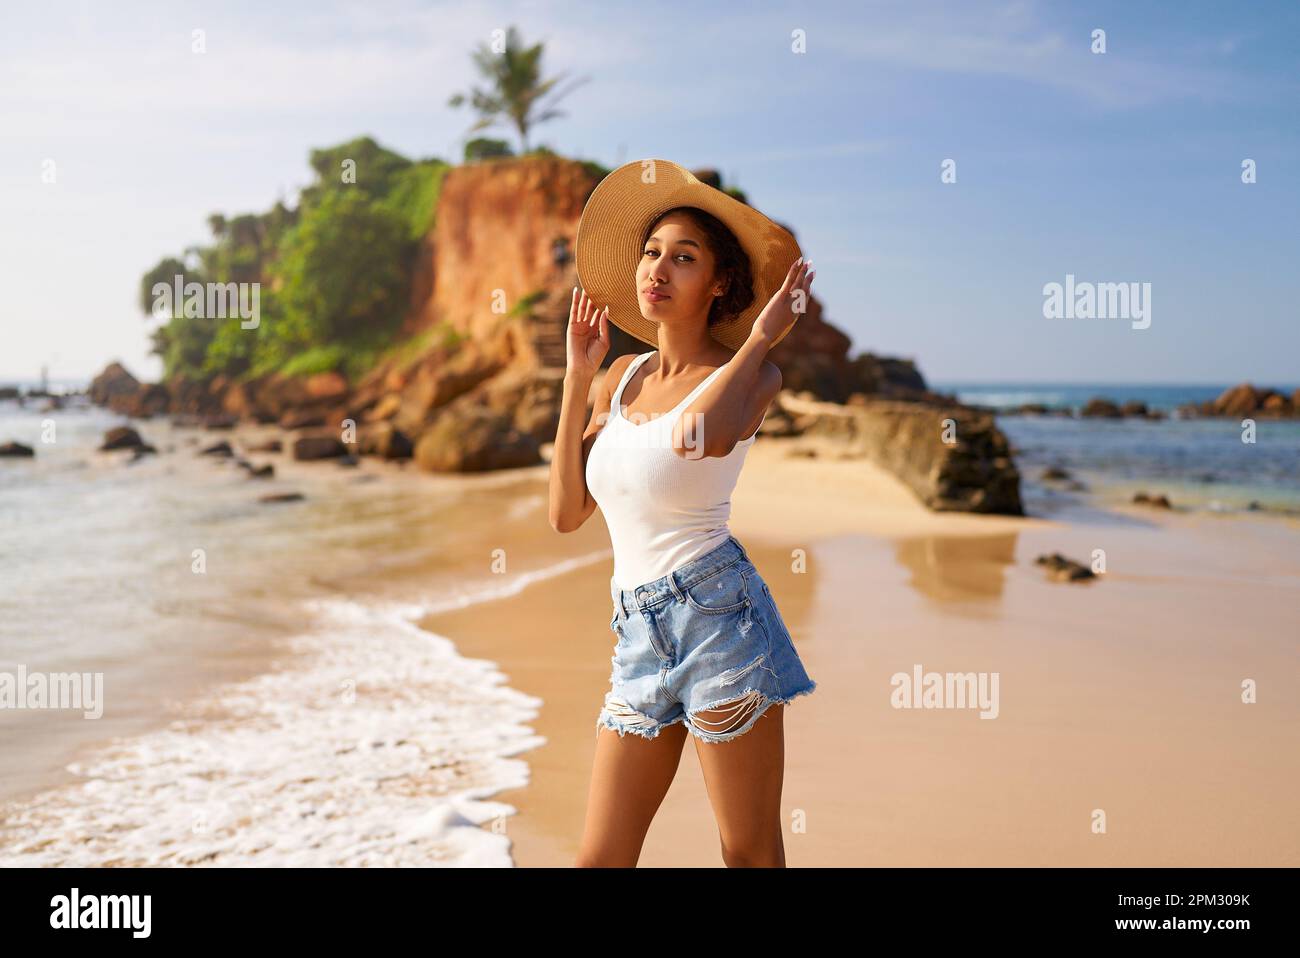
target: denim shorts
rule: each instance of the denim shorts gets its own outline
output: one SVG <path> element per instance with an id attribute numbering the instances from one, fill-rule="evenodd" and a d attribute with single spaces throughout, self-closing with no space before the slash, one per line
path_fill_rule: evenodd
<path id="1" fill-rule="evenodd" d="M 611 686 L 595 726 L 654 739 L 662 729 L 681 720 L 698 740 L 713 743 L 726 742 L 749 730 L 769 706 L 811 693 L 816 685 L 806 672 L 769 589 L 737 539 L 732 535 L 720 546 L 660 578 L 630 590 L 621 590 L 611 577 L 613 616 L 610 627 L 617 637 L 612 658 Z"/>

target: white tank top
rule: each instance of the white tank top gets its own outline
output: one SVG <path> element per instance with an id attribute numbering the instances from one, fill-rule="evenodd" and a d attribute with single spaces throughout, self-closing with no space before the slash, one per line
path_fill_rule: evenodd
<path id="1" fill-rule="evenodd" d="M 613 394 L 608 419 L 589 452 L 585 473 L 587 488 L 603 512 L 609 531 L 614 555 L 614 582 L 626 591 L 655 580 L 719 546 L 728 538 L 731 496 L 746 455 L 758 432 L 738 442 L 726 457 L 681 458 L 671 446 L 673 426 L 683 410 L 714 381 L 725 365 L 714 371 L 669 412 L 646 419 L 634 413 L 635 423 L 622 414 L 622 392 L 641 364 L 653 355 L 653 351 L 639 355 L 631 362 Z"/>

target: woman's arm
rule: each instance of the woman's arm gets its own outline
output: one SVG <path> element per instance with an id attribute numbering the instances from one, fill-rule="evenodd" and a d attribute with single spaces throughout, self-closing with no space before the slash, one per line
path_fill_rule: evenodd
<path id="1" fill-rule="evenodd" d="M 612 363 L 597 392 L 590 419 L 584 432 L 582 422 L 591 380 L 567 372 L 564 381 L 560 418 L 550 468 L 550 523 L 557 532 L 568 533 L 580 527 L 595 510 L 596 504 L 586 485 L 585 475 L 587 458 L 596 439 L 608 418 L 611 399 L 610 388 L 611 380 L 617 381 L 616 367 L 625 369 L 629 356 L 621 356 Z"/>
<path id="2" fill-rule="evenodd" d="M 770 345 L 765 336 L 755 332 L 746 341 L 707 389 L 688 406 L 674 425 L 672 441 L 674 451 L 681 459 L 727 456 L 737 443 L 753 434 L 770 404 L 782 387 L 782 377 L 778 367 L 765 359 Z"/>
<path id="3" fill-rule="evenodd" d="M 596 312 L 588 299 L 575 288 L 567 339 L 567 361 L 563 387 L 560 417 L 550 467 L 549 490 L 549 522 L 558 533 L 569 533 L 580 527 L 597 507 L 585 483 L 586 460 L 596 438 L 608 419 L 612 384 L 618 382 L 632 356 L 619 356 L 605 373 L 585 430 L 582 425 L 591 384 L 610 346 L 607 319 L 604 311 Z"/>
<path id="4" fill-rule="evenodd" d="M 727 455 L 740 440 L 748 438 L 758 426 L 763 414 L 781 388 L 782 380 L 779 368 L 764 359 L 771 347 L 805 311 L 812 275 L 811 264 L 800 257 L 790 267 L 785 280 L 756 319 L 748 337 L 714 382 L 684 410 L 673 430 L 673 448 L 678 457 L 691 459 Z"/>

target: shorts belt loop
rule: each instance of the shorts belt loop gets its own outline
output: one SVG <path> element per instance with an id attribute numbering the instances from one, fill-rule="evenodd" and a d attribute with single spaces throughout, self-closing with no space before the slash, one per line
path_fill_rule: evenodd
<path id="1" fill-rule="evenodd" d="M 750 561 L 747 553 L 740 541 L 733 535 L 732 538 L 739 550 L 742 558 L 746 561 Z"/>
<path id="2" fill-rule="evenodd" d="M 670 587 L 678 602 L 684 602 L 685 598 L 677 582 L 677 572 L 670 572 L 668 576 Z"/>

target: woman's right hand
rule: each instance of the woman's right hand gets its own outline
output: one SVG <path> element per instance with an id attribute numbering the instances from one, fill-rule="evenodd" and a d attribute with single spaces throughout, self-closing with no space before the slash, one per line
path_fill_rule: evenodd
<path id="1" fill-rule="evenodd" d="M 594 378 L 611 346 L 608 324 L 608 307 L 599 310 L 579 287 L 574 287 L 569 322 L 567 327 L 566 342 L 567 372 L 590 379 Z"/>

